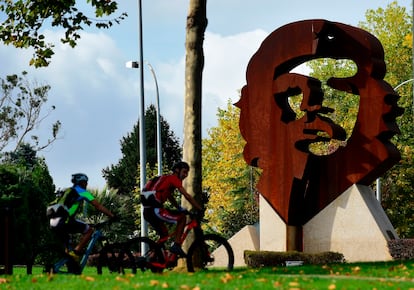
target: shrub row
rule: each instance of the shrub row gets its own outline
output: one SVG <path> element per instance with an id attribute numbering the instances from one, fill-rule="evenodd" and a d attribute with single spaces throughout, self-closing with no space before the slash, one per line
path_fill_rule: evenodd
<path id="1" fill-rule="evenodd" d="M 388 240 L 388 246 L 390 254 L 393 258 L 395 260 L 401 260 L 414 259 L 414 239 L 396 239 L 392 240 Z"/>
<path id="2" fill-rule="evenodd" d="M 294 251 L 285 252 L 263 251 L 244 251 L 244 259 L 247 266 L 253 268 L 267 267 L 278 266 L 285 266 L 287 261 L 301 261 L 305 264 L 321 265 L 325 264 L 338 263 L 344 263 L 345 261 L 343 254 L 334 252 L 325 252 L 313 254 Z"/>

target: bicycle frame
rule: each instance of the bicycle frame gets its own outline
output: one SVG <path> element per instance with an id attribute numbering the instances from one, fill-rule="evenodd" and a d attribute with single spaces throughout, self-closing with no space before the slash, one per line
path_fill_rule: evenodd
<path id="1" fill-rule="evenodd" d="M 103 235 L 102 231 L 98 229 L 95 229 L 89 242 L 84 254 L 81 259 L 79 266 L 79 271 L 81 274 L 88 260 L 89 256 L 93 249 L 96 243 Z M 71 259 L 67 257 L 64 257 L 54 264 L 53 268 L 54 272 L 55 273 L 59 273 L 62 266 L 63 266 Z"/>
<path id="2" fill-rule="evenodd" d="M 102 231 L 98 229 L 95 229 L 94 233 L 93 233 L 90 241 L 80 262 L 81 273 L 84 268 L 85 267 L 89 257 L 96 243 L 103 235 Z"/>
<path id="3" fill-rule="evenodd" d="M 224 262 L 228 262 L 224 265 L 229 270 L 233 269 L 234 261 L 234 254 L 232 248 L 225 238 L 215 233 L 204 233 L 201 226 L 202 218 L 198 212 L 194 213 L 186 213 L 191 217 L 186 223 L 184 230 L 180 238 L 181 244 L 185 241 L 191 230 L 194 230 L 195 239 L 191 242 L 185 255 L 187 267 L 190 272 L 193 272 L 196 267 L 206 268 L 215 265 L 214 250 L 223 245 L 224 253 Z M 165 269 L 172 268 L 177 265 L 178 255 L 169 251 L 165 245 L 169 239 L 173 239 L 177 232 L 176 227 L 169 232 L 167 236 L 154 240 L 148 237 L 139 236 L 135 239 L 132 239 L 125 250 L 132 253 L 136 252 L 136 268 L 144 271 L 149 268 L 152 272 L 161 272 Z M 143 245 L 149 246 L 144 248 Z M 136 244 L 138 248 L 134 247 Z"/>
<path id="4" fill-rule="evenodd" d="M 198 221 L 194 218 L 192 218 L 186 225 L 184 229 L 183 233 L 180 239 L 180 242 L 183 243 L 191 230 L 197 228 L 199 225 Z M 160 239 L 156 242 L 160 245 L 164 244 L 167 240 L 173 237 L 176 233 L 176 229 L 173 230 L 166 236 Z"/>
<path id="5" fill-rule="evenodd" d="M 167 236 L 160 238 L 156 243 L 161 247 L 164 257 L 164 263 L 155 262 L 151 262 L 151 265 L 156 268 L 163 269 L 167 268 L 172 264 L 176 263 L 177 259 L 177 255 L 166 250 L 164 246 L 163 245 L 171 238 L 176 234 L 176 229 L 172 230 Z M 183 243 L 192 229 L 197 229 L 195 228 L 199 227 L 199 223 L 195 218 L 191 218 L 191 220 L 187 223 L 185 227 L 182 235 L 179 242 Z"/>

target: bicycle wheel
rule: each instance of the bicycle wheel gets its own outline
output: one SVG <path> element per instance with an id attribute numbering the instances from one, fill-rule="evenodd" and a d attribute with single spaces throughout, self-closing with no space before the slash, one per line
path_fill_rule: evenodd
<path id="1" fill-rule="evenodd" d="M 65 252 L 64 248 L 60 246 L 55 244 L 51 244 L 42 247 L 38 250 L 33 264 L 36 265 L 43 265 L 43 272 L 47 273 L 80 274 L 81 270 L 80 269 L 79 263 L 75 262 L 72 257 Z"/>
<path id="2" fill-rule="evenodd" d="M 197 270 L 205 270 L 214 268 L 217 269 L 225 269 L 228 271 L 232 271 L 234 264 L 234 254 L 232 249 L 230 245 L 226 239 L 216 234 L 207 234 L 200 238 L 195 240 L 191 245 L 188 251 L 186 260 L 187 264 L 187 268 L 189 272 L 193 272 Z"/>
<path id="3" fill-rule="evenodd" d="M 132 274 L 136 274 L 136 267 L 135 263 L 134 258 L 131 252 L 125 250 L 126 244 L 124 243 L 117 243 L 113 244 L 107 244 L 100 250 L 98 259 L 97 268 L 97 273 L 102 274 L 104 268 L 108 269 L 109 273 L 119 273 L 124 274 L 126 273 L 126 269 L 130 270 Z"/>
<path id="4" fill-rule="evenodd" d="M 153 272 L 161 272 L 165 267 L 165 262 L 162 249 L 156 242 L 147 237 L 139 237 L 129 240 L 126 244 L 125 251 L 127 252 L 122 254 L 128 256 L 132 255 L 134 258 L 136 268 L 142 271 L 149 269 Z"/>

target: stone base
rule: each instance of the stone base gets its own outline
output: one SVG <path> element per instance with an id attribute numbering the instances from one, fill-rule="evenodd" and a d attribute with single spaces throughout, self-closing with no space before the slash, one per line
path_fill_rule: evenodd
<path id="1" fill-rule="evenodd" d="M 388 240 L 399 238 L 371 188 L 367 186 L 359 185 L 353 185 L 341 195 L 307 223 L 303 227 L 303 252 L 314 253 L 329 251 L 338 252 L 343 254 L 347 262 L 366 261 L 381 261 L 392 260 L 387 245 Z"/>
<path id="2" fill-rule="evenodd" d="M 266 200 L 260 195 L 259 203 L 260 209 L 260 215 L 259 219 L 260 225 L 259 231 L 260 235 L 260 251 L 287 251 L 287 245 L 286 243 L 287 239 L 287 227 L 285 223 Z"/>
<path id="3" fill-rule="evenodd" d="M 244 250 L 251 250 L 255 251 L 259 250 L 259 238 L 258 231 L 256 227 L 251 225 L 248 225 L 243 228 L 236 234 L 228 240 L 228 241 L 232 248 L 234 253 L 234 267 L 241 266 L 246 266 L 244 259 Z M 227 260 L 223 259 L 228 257 L 221 252 L 225 250 L 224 247 L 219 247 L 213 254 L 215 258 L 214 266 L 226 266 Z"/>

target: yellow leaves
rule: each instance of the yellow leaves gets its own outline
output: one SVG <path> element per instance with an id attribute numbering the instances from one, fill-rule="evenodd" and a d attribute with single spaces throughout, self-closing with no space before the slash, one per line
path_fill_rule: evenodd
<path id="1" fill-rule="evenodd" d="M 410 34 L 407 34 L 404 38 L 403 45 L 410 48 L 412 47 L 412 42 L 413 36 L 410 32 Z"/>
<path id="2" fill-rule="evenodd" d="M 83 279 L 86 281 L 94 282 L 95 280 L 95 278 L 90 276 L 83 276 Z"/>
<path id="3" fill-rule="evenodd" d="M 159 285 L 160 282 L 157 280 L 150 280 L 150 284 L 149 282 L 150 286 L 155 286 Z"/>
<path id="4" fill-rule="evenodd" d="M 202 289 L 198 286 L 196 286 L 193 288 L 189 287 L 191 286 L 185 285 L 181 285 L 179 289 L 184 290 L 199 290 Z"/>
<path id="5" fill-rule="evenodd" d="M 218 115 L 218 127 L 210 128 L 208 132 L 208 137 L 203 139 L 203 165 L 203 188 L 208 188 L 210 195 L 208 206 L 210 212 L 207 217 L 210 221 L 209 225 L 221 231 L 224 221 L 218 214 L 225 209 L 231 209 L 233 201 L 228 193 L 233 191 L 239 187 L 245 170 L 248 167 L 243 158 L 242 154 L 245 143 L 241 136 L 239 128 L 239 109 L 228 102 L 226 109 L 219 109 Z"/>
<path id="6" fill-rule="evenodd" d="M 124 277 L 117 276 L 115 279 L 116 281 L 121 282 L 129 282 L 129 280 Z"/>
<path id="7" fill-rule="evenodd" d="M 229 273 L 227 273 L 222 277 L 220 278 L 221 282 L 226 284 L 227 283 L 235 278 Z"/>
<path id="8" fill-rule="evenodd" d="M 336 289 L 336 285 L 334 284 L 330 284 L 328 287 L 329 290 L 333 290 Z"/>
<path id="9" fill-rule="evenodd" d="M 277 288 L 282 286 L 282 283 L 278 281 L 275 281 L 273 284 L 274 287 Z"/>
<path id="10" fill-rule="evenodd" d="M 360 272 L 361 268 L 358 266 L 354 267 L 352 269 L 353 274 L 358 274 Z"/>
<path id="11" fill-rule="evenodd" d="M 296 281 L 291 281 L 293 282 L 289 282 L 289 284 L 288 284 L 290 288 L 288 289 L 293 290 L 297 290 L 301 289 L 300 287 L 300 283 Z"/>
<path id="12" fill-rule="evenodd" d="M 0 278 L 0 284 L 10 283 L 9 282 L 9 280 L 5 278 Z"/>
<path id="13" fill-rule="evenodd" d="M 166 282 L 161 282 L 157 280 L 150 280 L 150 286 L 161 286 L 161 288 L 169 288 L 169 284 Z M 181 290 L 181 287 L 180 288 Z"/>

